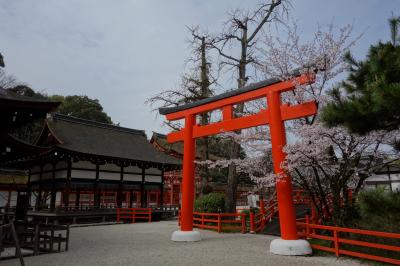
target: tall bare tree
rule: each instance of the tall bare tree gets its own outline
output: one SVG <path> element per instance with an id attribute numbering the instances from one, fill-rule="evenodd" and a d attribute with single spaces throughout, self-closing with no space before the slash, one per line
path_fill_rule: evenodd
<path id="1" fill-rule="evenodd" d="M 4 88 L 5 89 L 13 87 L 17 85 L 18 85 L 17 81 L 15 77 L 11 75 L 7 75 L 3 69 L 1 69 L 5 67 L 5 65 L 3 56 L 0 52 L 0 88 Z"/>
<path id="2" fill-rule="evenodd" d="M 207 98 L 213 95 L 214 91 L 210 86 L 217 82 L 212 73 L 211 64 L 211 57 L 208 52 L 212 48 L 211 39 L 207 33 L 201 33 L 198 27 L 187 27 L 191 37 L 188 41 L 191 52 L 191 56 L 188 60 L 188 70 L 182 77 L 182 81 L 179 88 L 164 91 L 155 95 L 146 101 L 157 109 L 160 107 L 169 107 L 192 102 Z M 201 160 L 208 160 L 209 156 L 209 142 L 207 137 L 199 139 L 199 149 L 200 147 Z M 204 165 L 200 165 L 201 187 L 201 193 L 205 192 L 207 183 L 208 173 L 208 168 Z M 200 115 L 200 124 L 204 125 L 209 123 L 210 116 L 206 113 Z M 175 130 L 183 126 L 179 123 L 167 121 L 166 124 Z"/>
<path id="3" fill-rule="evenodd" d="M 255 10 L 251 11 L 235 10 L 229 13 L 229 18 L 225 23 L 225 28 L 222 34 L 215 37 L 211 43 L 213 48 L 218 51 L 221 59 L 220 66 L 222 68 L 228 67 L 234 74 L 237 79 L 237 85 L 239 89 L 245 86 L 249 78 L 248 73 L 250 65 L 258 64 L 256 55 L 257 53 L 256 45 L 264 27 L 269 23 L 273 22 L 280 21 L 280 16 L 287 11 L 288 2 L 284 0 L 270 0 L 262 4 Z M 230 163 L 228 172 L 227 185 L 225 203 L 225 212 L 235 212 L 236 208 L 236 196 L 238 181 L 238 177 L 235 164 Z M 231 146 L 230 155 L 231 159 L 238 159 L 240 148 L 240 144 L 235 143 Z M 241 104 L 234 111 L 239 113 L 243 113 L 245 105 Z"/>
<path id="4" fill-rule="evenodd" d="M 0 67 L 5 67 L 5 66 L 2 54 L 0 52 Z"/>

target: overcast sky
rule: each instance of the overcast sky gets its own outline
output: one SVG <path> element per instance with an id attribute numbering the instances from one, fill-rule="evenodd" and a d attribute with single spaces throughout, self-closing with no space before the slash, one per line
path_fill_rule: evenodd
<path id="1" fill-rule="evenodd" d="M 49 94 L 71 95 L 77 94 L 99 99 L 105 110 L 111 116 L 113 121 L 127 127 L 146 130 L 148 136 L 152 131 L 167 132 L 166 128 L 161 127 L 163 118 L 151 112 L 151 108 L 143 103 L 147 98 L 163 89 L 175 87 L 179 82 L 179 76 L 184 70 L 184 61 L 188 54 L 186 40 L 188 36 L 185 25 L 197 25 L 217 33 L 226 17 L 226 12 L 235 8 L 256 6 L 259 1 L 241 0 L 135 0 L 120 0 L 116 1 L 100 0 L 59 0 L 55 1 L 27 0 L 0 0 L 0 51 L 5 59 L 7 73 L 16 76 L 18 80 L 29 84 L 33 89 Z M 362 38 L 352 50 L 360 59 L 364 56 L 370 44 L 389 39 L 389 28 L 386 20 L 393 14 L 400 15 L 400 0 L 298 0 L 293 3 L 291 14 L 298 21 L 303 34 L 313 34 L 318 24 L 325 25 L 331 22 L 339 26 L 353 23 L 355 36 L 364 33 Z"/>

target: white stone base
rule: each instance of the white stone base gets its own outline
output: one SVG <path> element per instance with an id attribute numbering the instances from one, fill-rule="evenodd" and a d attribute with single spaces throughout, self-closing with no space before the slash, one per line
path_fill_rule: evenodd
<path id="1" fill-rule="evenodd" d="M 312 250 L 310 244 L 305 240 L 300 239 L 298 240 L 293 240 L 273 239 L 270 245 L 270 252 L 274 254 L 281 255 L 308 255 L 312 254 Z"/>
<path id="2" fill-rule="evenodd" d="M 174 231 L 171 237 L 171 240 L 177 242 L 191 242 L 200 241 L 201 239 L 201 235 L 199 231 Z"/>

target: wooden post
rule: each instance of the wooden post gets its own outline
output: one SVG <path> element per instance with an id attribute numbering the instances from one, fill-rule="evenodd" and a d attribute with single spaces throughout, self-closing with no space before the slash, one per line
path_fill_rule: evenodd
<path id="1" fill-rule="evenodd" d="M 122 192 L 123 182 L 124 172 L 124 168 L 122 165 L 120 168 L 120 180 L 118 185 L 117 196 L 117 203 L 116 201 L 117 208 L 123 207 L 122 206 Z"/>
<path id="2" fill-rule="evenodd" d="M 172 179 L 170 186 L 171 184 L 170 194 L 171 192 L 170 199 L 170 205 L 173 205 L 173 201 L 174 189 L 174 183 Z"/>
<path id="3" fill-rule="evenodd" d="M 140 197 L 141 201 L 141 207 L 143 208 L 147 207 L 147 197 L 145 189 L 145 168 L 143 165 L 141 176 L 142 174 L 141 187 Z"/>
<path id="4" fill-rule="evenodd" d="M 241 214 L 242 229 L 242 233 L 246 233 L 246 216 L 245 214 Z"/>
<path id="5" fill-rule="evenodd" d="M 148 216 L 149 214 L 148 221 L 149 222 L 151 223 L 152 221 L 152 210 L 150 207 L 148 210 Z"/>
<path id="6" fill-rule="evenodd" d="M 254 214 L 253 210 L 250 210 L 250 233 L 255 233 L 255 227 Z"/>
<path id="7" fill-rule="evenodd" d="M 63 200 L 64 206 L 68 208 L 69 204 L 69 198 L 70 188 L 72 165 L 71 158 L 68 158 L 67 161 L 67 174 L 66 185 L 64 193 Z"/>
<path id="8" fill-rule="evenodd" d="M 160 196 L 159 204 L 161 208 L 164 204 L 164 169 L 162 169 L 161 172 L 161 181 Z"/>
<path id="9" fill-rule="evenodd" d="M 39 182 L 38 196 L 37 196 L 35 209 L 38 210 L 40 210 L 42 206 L 41 207 L 42 195 L 42 181 L 43 169 L 43 165 L 40 165 Z"/>
<path id="10" fill-rule="evenodd" d="M 335 229 L 333 232 L 334 243 L 335 253 L 336 257 L 339 257 L 339 246 L 338 233 Z"/>
<path id="11" fill-rule="evenodd" d="M 188 115 L 185 117 L 184 140 L 183 169 L 182 188 L 182 198 L 181 221 L 181 231 L 193 231 L 193 214 L 195 186 L 194 178 L 195 178 L 194 168 L 195 152 L 195 140 L 193 137 L 193 127 L 195 124 L 195 115 Z"/>
<path id="12" fill-rule="evenodd" d="M 96 177 L 94 185 L 94 207 L 96 208 L 100 208 L 100 204 L 101 198 L 100 192 L 101 192 L 99 188 L 99 178 L 100 166 L 97 162 L 96 164 Z"/>
<path id="13" fill-rule="evenodd" d="M 79 209 L 80 203 L 80 190 L 78 187 L 75 192 L 76 192 L 75 195 L 76 195 L 75 202 L 75 209 Z"/>
<path id="14" fill-rule="evenodd" d="M 56 181 L 55 177 L 56 167 L 56 163 L 53 163 L 52 168 L 52 183 L 51 187 L 50 204 L 50 210 L 52 213 L 55 209 L 56 197 Z"/>
<path id="15" fill-rule="evenodd" d="M 133 190 L 130 190 L 129 194 L 130 192 L 129 203 L 129 208 L 132 208 L 133 204 L 134 195 L 134 191 Z"/>
<path id="16" fill-rule="evenodd" d="M 218 228 L 218 232 L 219 234 L 222 230 L 221 221 L 221 216 L 222 215 L 218 214 L 218 226 L 217 224 Z"/>
<path id="17" fill-rule="evenodd" d="M 70 227 L 68 223 L 67 226 L 65 241 L 66 241 L 65 244 L 65 250 L 68 251 L 69 247 L 69 243 Z"/>
<path id="18" fill-rule="evenodd" d="M 309 228 L 310 220 L 309 215 L 306 215 L 306 237 L 308 238 L 310 234 L 310 226 Z"/>
<path id="19" fill-rule="evenodd" d="M 278 202 L 280 226 L 281 230 L 281 236 L 283 240 L 297 240 L 298 238 L 296 224 L 295 210 L 294 208 L 292 192 L 292 182 L 290 176 L 287 175 L 281 166 L 285 159 L 286 155 L 283 150 L 283 149 L 286 144 L 286 138 L 284 122 L 282 119 L 281 110 L 281 105 L 280 92 L 274 91 L 270 91 L 267 96 L 270 131 L 272 148 L 272 154 L 275 174 L 279 176 L 276 183 L 277 198 Z"/>
<path id="20" fill-rule="evenodd" d="M 37 224 L 35 225 L 35 229 L 34 238 L 35 236 L 34 243 L 34 255 L 38 255 L 39 247 L 40 236 L 39 225 Z"/>
<path id="21" fill-rule="evenodd" d="M 8 191 L 8 193 L 6 207 L 10 207 L 11 195 L 12 192 L 10 188 Z"/>
<path id="22" fill-rule="evenodd" d="M 16 250 L 15 251 L 15 256 L 19 258 L 21 266 L 25 266 L 24 261 L 22 256 L 22 252 L 21 252 L 19 240 L 14 226 L 14 223 L 10 223 L 12 235 L 14 239 L 15 243 Z"/>
<path id="23" fill-rule="evenodd" d="M 51 229 L 50 242 L 50 252 L 53 252 L 54 238 L 54 225 Z"/>

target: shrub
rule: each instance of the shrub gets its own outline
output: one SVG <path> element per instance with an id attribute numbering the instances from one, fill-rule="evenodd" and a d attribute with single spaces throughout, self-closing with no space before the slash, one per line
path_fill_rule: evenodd
<path id="1" fill-rule="evenodd" d="M 361 217 L 360 221 L 360 225 L 366 229 L 399 233 L 400 227 L 400 192 L 393 192 L 385 191 L 382 189 L 376 189 L 372 190 L 365 191 L 360 194 L 358 203 Z"/>
<path id="2" fill-rule="evenodd" d="M 205 195 L 196 199 L 194 209 L 195 207 L 195 211 L 199 212 L 210 213 L 223 213 L 225 210 L 225 199 L 223 194 L 217 193 L 211 193 L 206 195 Z"/>
<path id="3" fill-rule="evenodd" d="M 250 209 L 244 209 L 243 211 L 242 209 L 240 213 L 245 214 L 246 214 L 246 222 L 249 223 L 250 219 Z M 252 210 L 255 215 L 259 213 L 260 212 L 259 208 L 252 208 Z"/>

